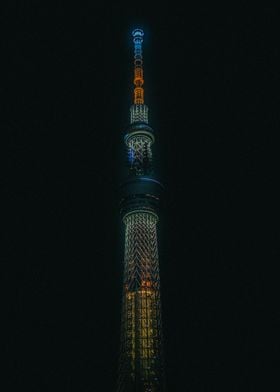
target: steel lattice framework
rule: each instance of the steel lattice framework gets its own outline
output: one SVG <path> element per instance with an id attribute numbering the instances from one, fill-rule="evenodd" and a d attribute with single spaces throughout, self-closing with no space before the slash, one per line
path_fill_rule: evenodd
<path id="1" fill-rule="evenodd" d="M 148 136 L 144 135 L 136 135 L 128 140 L 127 144 L 128 150 L 128 158 L 130 170 L 135 172 L 136 175 L 142 175 L 147 174 L 151 170 L 152 156 L 152 152 L 151 148 L 152 142 Z"/>
<path id="2" fill-rule="evenodd" d="M 128 169 L 127 176 L 122 183 L 120 196 L 121 202 L 121 214 L 125 229 L 124 268 L 122 305 L 121 340 L 121 349 L 118 388 L 118 392 L 165 392 L 163 361 L 160 288 L 157 231 L 159 204 L 163 187 L 154 175 L 152 146 L 155 140 L 154 130 L 148 125 L 148 108 L 144 103 L 142 46 L 143 30 L 137 29 L 132 32 L 135 47 L 134 54 L 134 103 L 131 107 L 130 126 L 124 137 L 128 158 Z"/>
<path id="3" fill-rule="evenodd" d="M 161 364 L 158 359 L 162 357 L 161 317 L 160 294 L 159 272 L 157 239 L 157 224 L 158 218 L 156 214 L 145 211 L 136 211 L 128 214 L 124 217 L 125 229 L 125 258 L 123 295 L 122 332 L 123 337 L 121 350 L 122 358 L 120 373 L 122 377 L 121 383 L 124 389 L 126 383 L 137 382 L 144 388 L 139 390 L 152 391 L 160 390 L 160 380 L 158 375 L 162 373 Z"/>

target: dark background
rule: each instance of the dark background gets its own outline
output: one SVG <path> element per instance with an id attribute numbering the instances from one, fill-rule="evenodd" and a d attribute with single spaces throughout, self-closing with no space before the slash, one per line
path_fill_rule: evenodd
<path id="1" fill-rule="evenodd" d="M 279 232 L 276 228 L 278 193 L 278 145 L 273 139 L 274 132 L 279 130 L 279 106 L 274 96 L 277 92 L 279 49 L 277 9 L 272 8 L 252 9 L 243 7 L 222 9 L 157 4 L 103 5 L 90 2 L 52 6 L 30 2 L 28 7 L 7 2 L 2 11 L 2 75 L 1 143 L 7 156 L 3 161 L 3 212 L 8 214 L 2 225 L 4 244 L 1 248 L 1 285 L 4 369 L 0 381 L 2 391 L 114 391 L 117 375 L 120 326 L 122 267 L 122 228 L 118 211 L 118 189 L 122 133 L 128 122 L 132 91 L 132 62 L 133 50 L 130 33 L 135 26 L 144 28 L 145 97 L 150 109 L 150 123 L 157 131 L 162 180 L 166 188 L 165 206 L 160 221 L 160 260 L 166 369 L 169 391 L 249 391 L 266 390 L 271 376 L 265 375 L 267 345 L 276 353 L 279 345 L 264 332 L 268 319 L 267 304 L 264 299 L 264 280 L 271 261 L 279 259 Z M 274 308 L 271 313 L 276 321 L 280 313 Z"/>

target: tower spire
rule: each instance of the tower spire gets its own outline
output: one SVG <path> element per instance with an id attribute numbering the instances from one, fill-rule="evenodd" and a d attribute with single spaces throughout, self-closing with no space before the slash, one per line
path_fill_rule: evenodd
<path id="1" fill-rule="evenodd" d="M 134 86 L 135 84 L 134 91 L 134 104 L 144 104 L 144 90 L 143 86 L 144 82 L 143 75 L 143 66 L 142 45 L 144 33 L 143 30 L 139 29 L 135 29 L 132 33 L 134 45 Z"/>
<path id="2" fill-rule="evenodd" d="M 143 84 L 144 86 L 143 70 L 143 66 L 142 45 L 144 33 L 142 29 L 137 28 L 132 32 L 134 47 L 134 100 L 131 106 L 130 111 L 130 123 L 144 123 L 148 124 L 148 107 L 144 103 L 144 91 Z"/>

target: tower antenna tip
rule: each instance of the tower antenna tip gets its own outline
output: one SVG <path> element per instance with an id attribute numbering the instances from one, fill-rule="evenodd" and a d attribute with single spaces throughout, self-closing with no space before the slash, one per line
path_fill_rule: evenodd
<path id="1" fill-rule="evenodd" d="M 138 29 L 134 29 L 132 32 L 132 36 L 135 37 L 143 37 L 144 35 L 144 31 L 142 29 L 136 28 Z"/>

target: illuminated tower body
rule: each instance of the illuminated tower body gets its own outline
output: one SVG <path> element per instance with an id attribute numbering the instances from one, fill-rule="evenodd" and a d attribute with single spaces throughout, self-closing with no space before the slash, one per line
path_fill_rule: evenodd
<path id="1" fill-rule="evenodd" d="M 142 44 L 144 34 L 142 30 L 137 29 L 132 32 L 134 45 L 134 103 L 130 109 L 130 125 L 124 136 L 128 159 L 126 176 L 120 187 L 120 202 L 121 214 L 125 229 L 124 270 L 121 337 L 121 350 L 118 388 L 118 392 L 152 392 L 165 391 L 163 367 L 160 290 L 158 255 L 157 230 L 159 204 L 162 192 L 162 185 L 156 180 L 153 165 L 152 145 L 155 141 L 155 134 L 153 130 L 148 124 L 148 107 L 144 104 Z"/>

